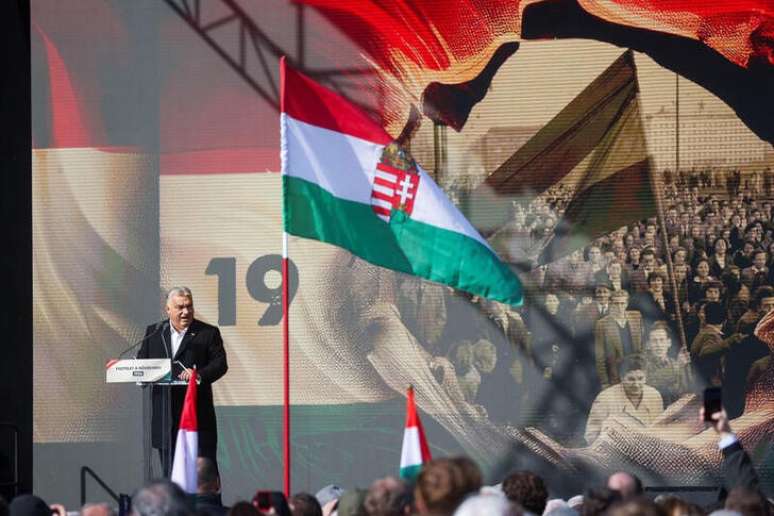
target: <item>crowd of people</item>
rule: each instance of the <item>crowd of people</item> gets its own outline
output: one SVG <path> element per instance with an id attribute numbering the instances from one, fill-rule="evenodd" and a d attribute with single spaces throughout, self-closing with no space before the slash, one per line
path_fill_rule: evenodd
<path id="1" fill-rule="evenodd" d="M 774 202 L 766 196 L 765 175 L 693 173 L 665 174 L 663 221 L 655 216 L 623 226 L 552 263 L 538 267 L 534 259 L 549 238 L 572 196 L 572 190 L 560 184 L 527 205 L 514 204 L 512 219 L 491 238 L 498 250 L 521 268 L 528 293 L 523 307 L 516 309 L 473 299 L 496 325 L 494 333 L 477 327 L 462 339 L 467 328 L 453 327 L 444 350 L 429 348 L 433 362 L 456 374 L 454 389 L 496 423 L 539 426 L 561 442 L 590 446 L 599 434 L 599 420 L 620 411 L 635 415 L 630 422 L 647 427 L 675 400 L 709 386 L 723 386 L 725 403 L 732 419 L 744 413 L 746 394 L 767 367 L 771 350 L 752 333 L 758 323 L 774 306 Z M 545 391 L 573 393 L 574 403 L 558 418 L 542 405 Z M 487 384 L 510 393 L 510 401 L 488 399 Z M 589 419 L 583 428 L 573 422 Z M 451 312 L 453 303 L 446 301 L 446 311 Z"/>
<path id="2" fill-rule="evenodd" d="M 187 496 L 175 483 L 165 480 L 151 482 L 134 492 L 128 514 L 134 516 L 259 516 L 265 514 L 288 516 L 403 516 L 411 515 L 502 516 L 540 515 L 547 516 L 702 516 L 710 513 L 717 516 L 767 516 L 772 513 L 772 504 L 761 490 L 758 476 L 747 454 L 732 431 L 726 413 L 721 411 L 713 414 L 709 423 L 718 434 L 718 446 L 722 452 L 723 485 L 716 502 L 707 508 L 672 495 L 649 496 L 635 475 L 622 471 L 611 474 L 604 485 L 588 487 L 585 492 L 567 499 L 551 498 L 551 487 L 537 474 L 524 470 L 512 472 L 496 485 L 484 486 L 480 469 L 472 459 L 464 457 L 438 458 L 424 464 L 415 480 L 403 480 L 393 477 L 378 478 L 366 489 L 355 488 L 345 489 L 333 484 L 325 486 L 314 495 L 302 492 L 287 498 L 279 491 L 258 491 L 251 499 L 238 501 L 228 508 L 222 503 L 221 484 L 216 464 L 210 458 L 200 457 L 197 466 L 198 493 Z M 70 513 L 61 505 L 48 505 L 35 495 L 20 495 L 7 504 L 0 497 L 0 516 L 66 516 Z M 105 503 L 91 503 L 79 509 L 79 516 L 115 516 L 116 509 Z"/>

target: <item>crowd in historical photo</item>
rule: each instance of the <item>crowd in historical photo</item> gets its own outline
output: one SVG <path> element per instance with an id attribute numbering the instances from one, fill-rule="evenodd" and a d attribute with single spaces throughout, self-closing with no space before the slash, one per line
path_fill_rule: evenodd
<path id="1" fill-rule="evenodd" d="M 671 404 L 686 394 L 699 393 L 707 386 L 723 386 L 723 403 L 732 419 L 744 413 L 746 392 L 768 365 L 770 350 L 752 333 L 760 319 L 774 307 L 774 234 L 771 174 L 707 171 L 663 173 L 662 215 L 629 223 L 552 263 L 539 266 L 534 259 L 549 238 L 573 194 L 569 187 L 557 186 L 527 205 L 513 204 L 512 219 L 494 240 L 510 251 L 522 250 L 517 266 L 528 290 L 523 307 L 516 308 L 436 289 L 435 302 L 424 306 L 422 322 L 411 323 L 418 301 L 400 304 L 403 319 L 426 348 L 443 386 L 465 399 L 496 424 L 534 425 L 559 441 L 574 446 L 592 445 L 607 417 L 624 414 L 629 425 L 647 427 Z M 480 323 L 460 322 L 454 306 L 473 302 L 487 316 Z M 423 302 L 434 298 L 426 293 Z M 427 337 L 428 328 L 437 334 Z"/>

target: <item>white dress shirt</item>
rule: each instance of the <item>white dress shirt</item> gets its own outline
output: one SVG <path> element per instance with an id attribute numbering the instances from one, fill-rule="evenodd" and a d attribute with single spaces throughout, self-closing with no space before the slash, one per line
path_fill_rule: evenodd
<path id="1" fill-rule="evenodd" d="M 180 332 L 177 331 L 171 323 L 170 325 L 170 329 L 172 352 L 172 357 L 174 357 L 177 353 L 184 337 L 188 329 L 186 328 Z"/>

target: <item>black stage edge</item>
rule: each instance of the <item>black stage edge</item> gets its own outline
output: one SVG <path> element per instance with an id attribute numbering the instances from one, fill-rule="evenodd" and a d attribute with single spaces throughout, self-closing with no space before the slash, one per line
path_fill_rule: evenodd
<path id="1" fill-rule="evenodd" d="M 0 98 L 2 129 L 0 133 L 0 157 L 2 164 L 0 171 L 0 219 L 2 226 L 2 248 L 0 262 L 4 279 L 0 312 L 0 333 L 2 337 L 2 354 L 0 360 L 0 423 L 11 423 L 19 429 L 18 465 L 19 471 L 18 492 L 32 492 L 33 354 L 32 289 L 32 189 L 31 156 L 30 11 L 29 0 L 5 0 L 0 3 L 0 48 L 3 56 Z M 13 457 L 9 457 L 9 440 L 6 429 L 0 447 L 0 483 L 6 482 L 13 467 Z M 6 499 L 14 490 L 3 486 L 0 491 Z"/>

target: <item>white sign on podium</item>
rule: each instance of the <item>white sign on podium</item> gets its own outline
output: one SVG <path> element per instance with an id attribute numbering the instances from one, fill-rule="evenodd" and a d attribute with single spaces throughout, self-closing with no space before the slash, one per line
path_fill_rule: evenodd
<path id="1" fill-rule="evenodd" d="M 126 359 L 122 360 L 112 360 L 107 363 L 106 370 L 106 383 L 145 383 L 168 382 L 171 380 L 171 363 L 170 359 Z"/>

